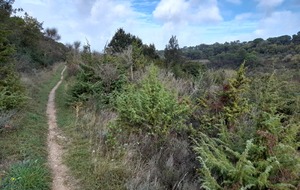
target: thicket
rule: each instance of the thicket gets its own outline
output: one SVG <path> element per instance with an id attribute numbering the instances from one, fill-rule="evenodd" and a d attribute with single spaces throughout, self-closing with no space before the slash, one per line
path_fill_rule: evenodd
<path id="1" fill-rule="evenodd" d="M 103 54 L 92 52 L 89 43 L 83 46 L 82 52 L 79 52 L 80 42 L 77 42 L 69 46 L 69 50 L 67 58 L 69 76 L 73 75 L 76 79 L 69 92 L 70 98 L 70 103 L 74 104 L 82 102 L 86 102 L 90 100 L 97 99 L 98 105 L 103 106 L 111 104 L 110 100 L 114 97 L 116 93 L 121 91 L 124 85 L 130 81 L 134 81 L 135 79 L 134 72 L 140 70 L 144 70 L 146 66 L 154 62 L 158 59 L 154 45 L 143 44 L 141 40 L 137 37 L 125 32 L 123 29 L 118 29 L 111 41 L 105 49 Z"/>
<path id="2" fill-rule="evenodd" d="M 186 61 L 180 51 L 177 39 L 173 35 L 166 49 L 165 59 L 151 59 L 144 54 L 138 38 L 119 30 L 103 54 L 91 53 L 89 47 L 84 47 L 82 53 L 71 47 L 73 57 L 69 63 L 69 71 L 75 71 L 76 79 L 69 92 L 76 106 L 76 132 L 89 142 L 89 148 L 85 153 L 89 159 L 94 160 L 89 166 L 95 168 L 91 173 L 99 177 L 99 187 L 107 187 L 105 180 L 96 174 L 104 164 L 110 175 L 120 179 L 119 183 L 115 182 L 116 187 L 131 189 L 287 189 L 299 189 L 300 164 L 299 149 L 299 120 L 300 106 L 297 69 L 279 70 L 283 73 L 261 73 L 252 71 L 246 74 L 246 66 L 257 61 L 250 54 L 240 59 L 246 61 L 236 70 L 212 70 L 208 67 L 195 61 Z M 174 53 L 178 59 L 172 60 Z M 112 161 L 111 165 L 107 164 L 108 160 Z"/>
<path id="3" fill-rule="evenodd" d="M 281 95 L 284 93 L 292 93 L 294 92 L 282 91 L 282 85 L 284 84 L 273 75 L 268 75 L 261 78 L 256 78 L 250 81 L 246 76 L 243 64 L 236 76 L 227 82 L 214 94 L 207 94 L 199 102 L 199 111 L 197 113 L 200 125 L 194 132 L 195 145 L 194 148 L 198 156 L 197 158 L 201 164 L 199 171 L 202 183 L 202 188 L 207 189 L 298 189 L 300 184 L 299 174 L 300 160 L 298 149 L 299 143 L 297 135 L 299 135 L 299 121 L 297 118 L 299 114 L 299 106 L 295 109 L 291 109 L 287 112 L 283 111 L 287 106 L 289 101 L 297 101 L 295 96 L 289 97 L 292 99 L 287 99 Z M 210 96 L 214 96 L 213 102 Z M 255 90 L 252 94 L 250 89 Z"/>
<path id="4" fill-rule="evenodd" d="M 75 75 L 75 82 L 71 86 L 68 93 L 69 97 L 69 103 L 74 105 L 84 103 L 91 101 L 97 104 L 99 107 L 108 106 L 110 105 L 110 100 L 115 93 L 121 90 L 123 85 L 127 82 L 127 78 L 124 73 L 123 68 L 118 66 L 117 64 L 112 64 L 106 62 L 110 59 L 118 61 L 113 57 L 105 57 L 94 55 L 90 52 L 87 53 L 83 53 L 81 58 L 82 62 L 76 63 L 68 63 L 68 69 L 69 73 L 76 72 L 71 75 Z"/>

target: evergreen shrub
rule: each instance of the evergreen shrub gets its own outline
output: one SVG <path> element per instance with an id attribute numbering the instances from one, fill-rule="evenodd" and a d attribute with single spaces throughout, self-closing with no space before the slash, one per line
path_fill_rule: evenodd
<path id="1" fill-rule="evenodd" d="M 128 85 L 124 91 L 117 96 L 116 101 L 116 109 L 119 115 L 118 124 L 121 127 L 126 127 L 133 131 L 139 132 L 143 132 L 155 135 L 164 135 L 170 133 L 174 129 L 179 128 L 184 126 L 184 123 L 191 111 L 191 107 L 185 99 L 180 99 L 174 92 L 167 90 L 157 77 L 158 73 L 158 69 L 154 66 L 151 66 L 150 72 L 139 84 L 133 85 Z"/>

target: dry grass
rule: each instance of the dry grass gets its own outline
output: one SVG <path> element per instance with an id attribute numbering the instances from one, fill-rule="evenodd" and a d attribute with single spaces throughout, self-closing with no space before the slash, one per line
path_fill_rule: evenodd
<path id="1" fill-rule="evenodd" d="M 99 113 L 91 109 L 85 109 L 80 112 L 75 128 L 76 134 L 73 134 L 73 148 L 71 148 L 68 157 L 68 162 L 84 184 L 82 188 L 87 189 L 153 189 L 198 189 L 199 187 L 197 182 L 196 171 L 197 162 L 195 160 L 195 156 L 190 149 L 188 141 L 175 136 L 171 136 L 164 142 L 160 142 L 152 136 L 147 136 L 132 134 L 118 139 L 118 145 L 112 148 L 106 144 L 107 133 L 109 133 L 108 124 L 116 119 L 116 114 L 110 110 L 104 110 Z"/>

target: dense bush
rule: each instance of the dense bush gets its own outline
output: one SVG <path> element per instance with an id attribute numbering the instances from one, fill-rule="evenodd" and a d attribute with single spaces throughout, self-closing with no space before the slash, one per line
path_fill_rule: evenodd
<path id="1" fill-rule="evenodd" d="M 22 105 L 24 105 L 26 98 L 25 94 L 25 90 L 20 81 L 20 79 L 16 72 L 14 70 L 12 66 L 2 66 L 4 67 L 0 67 L 0 111 L 3 110 L 9 110 L 16 109 L 22 107 Z"/>
<path id="2" fill-rule="evenodd" d="M 213 103 L 206 97 L 199 108 L 206 105 L 201 114 L 200 128 L 195 131 L 195 145 L 194 149 L 198 155 L 198 159 L 202 165 L 199 170 L 202 181 L 202 187 L 205 189 L 295 189 L 299 188 L 299 183 L 300 159 L 298 150 L 297 135 L 299 132 L 299 123 L 293 119 L 293 113 L 289 112 L 289 115 L 281 111 L 285 104 L 286 100 L 280 96 L 281 86 L 279 81 L 274 80 L 274 76 L 266 77 L 251 83 L 251 87 L 256 91 L 252 93 L 244 87 L 244 82 L 248 80 L 245 76 L 245 71 L 241 68 L 236 77 L 230 80 L 225 86 L 220 94 L 216 96 L 217 104 Z M 245 99 L 245 93 L 248 94 Z"/>
<path id="3" fill-rule="evenodd" d="M 85 102 L 89 100 L 91 98 L 95 96 L 99 96 L 101 95 L 103 90 L 100 76 L 96 76 L 94 71 L 92 67 L 85 65 L 81 64 L 83 65 L 80 65 L 81 71 L 80 69 L 78 76 L 77 74 L 77 79 L 75 83 L 71 88 L 69 93 L 70 97 L 69 102 L 72 103 L 81 102 Z"/>
<path id="4" fill-rule="evenodd" d="M 127 80 L 126 76 L 122 74 L 120 70 L 118 69 L 116 65 L 107 63 L 97 63 L 88 65 L 86 64 L 81 64 L 77 67 L 80 68 L 76 72 L 76 79 L 74 83 L 71 87 L 68 93 L 69 95 L 69 103 L 72 104 L 82 102 L 86 102 L 90 100 L 94 100 L 97 105 L 102 106 L 110 105 L 110 101 L 114 94 L 122 89 L 123 85 L 126 84 Z"/>
<path id="5" fill-rule="evenodd" d="M 127 127 L 134 131 L 140 131 L 152 134 L 161 135 L 167 134 L 173 129 L 182 127 L 191 109 L 186 100 L 178 100 L 176 94 L 166 89 L 162 83 L 158 80 L 157 76 L 158 72 L 156 67 L 152 66 L 149 73 L 147 77 L 141 81 L 139 85 L 130 85 L 126 88 L 124 92 L 118 95 L 116 101 L 116 108 L 119 115 L 119 120 L 118 120 L 120 127 Z"/>

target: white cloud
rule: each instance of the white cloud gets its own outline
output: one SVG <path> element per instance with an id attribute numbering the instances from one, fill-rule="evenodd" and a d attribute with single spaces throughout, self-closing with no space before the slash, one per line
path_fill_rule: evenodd
<path id="1" fill-rule="evenodd" d="M 161 0 L 160 2 L 154 11 L 153 14 L 154 17 L 168 22 L 172 21 L 177 22 L 183 19 L 184 19 L 186 12 L 189 8 L 189 3 L 184 0 Z"/>
<path id="2" fill-rule="evenodd" d="M 241 21 L 249 19 L 254 16 L 254 14 L 249 12 L 245 13 L 239 14 L 235 16 L 234 20 Z"/>
<path id="3" fill-rule="evenodd" d="M 259 8 L 268 9 L 274 8 L 280 5 L 285 1 L 283 0 L 257 0 L 258 2 L 258 6 Z"/>
<path id="4" fill-rule="evenodd" d="M 276 11 L 278 12 L 273 12 L 270 16 L 263 18 L 258 22 L 258 27 L 253 33 L 259 37 L 262 37 L 267 38 L 272 36 L 276 36 L 289 34 L 293 34 L 297 33 L 297 30 L 299 30 L 300 17 L 300 13 L 294 13 L 290 11 Z"/>
<path id="5" fill-rule="evenodd" d="M 197 0 L 161 0 L 153 12 L 153 16 L 157 19 L 167 23 L 189 23 L 193 24 L 194 23 L 215 22 L 222 21 L 223 19 L 220 13 L 216 0 L 203 0 L 205 1 Z"/>
<path id="6" fill-rule="evenodd" d="M 91 9 L 91 18 L 93 22 L 99 23 L 103 22 L 107 24 L 111 24 L 112 22 L 119 21 L 123 21 L 133 17 L 134 15 L 134 11 L 132 10 L 130 2 L 126 1 L 119 2 L 114 0 L 97 0 L 93 5 Z"/>

